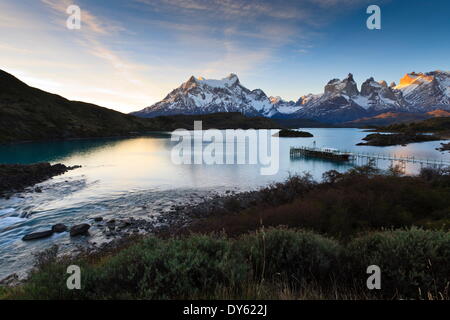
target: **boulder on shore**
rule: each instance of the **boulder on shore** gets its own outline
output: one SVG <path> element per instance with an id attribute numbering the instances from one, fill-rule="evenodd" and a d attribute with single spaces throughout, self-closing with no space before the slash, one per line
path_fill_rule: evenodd
<path id="1" fill-rule="evenodd" d="M 89 229 L 90 229 L 90 225 L 88 224 L 80 224 L 73 226 L 70 230 L 70 236 L 75 236 L 87 234 Z"/>
<path id="2" fill-rule="evenodd" d="M 67 226 L 61 223 L 59 223 L 52 226 L 52 231 L 57 233 L 61 233 L 67 231 Z"/>
<path id="3" fill-rule="evenodd" d="M 27 241 L 39 239 L 49 237 L 53 234 L 53 230 L 45 230 L 47 231 L 36 232 L 25 235 L 22 239 L 23 241 Z"/>

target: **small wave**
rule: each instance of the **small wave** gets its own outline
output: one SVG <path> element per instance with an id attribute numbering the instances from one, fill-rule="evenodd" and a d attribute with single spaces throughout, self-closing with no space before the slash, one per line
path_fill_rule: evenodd
<path id="1" fill-rule="evenodd" d="M 26 220 L 26 219 L 18 217 L 6 217 L 0 219 L 0 230 L 15 224 Z"/>
<path id="2" fill-rule="evenodd" d="M 7 208 L 5 209 L 0 209 L 0 216 L 2 216 L 13 212 L 16 210 L 13 208 Z"/>

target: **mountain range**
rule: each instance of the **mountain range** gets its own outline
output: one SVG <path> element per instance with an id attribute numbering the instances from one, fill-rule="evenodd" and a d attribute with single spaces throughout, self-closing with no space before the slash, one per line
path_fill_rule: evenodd
<path id="1" fill-rule="evenodd" d="M 258 89 L 251 91 L 242 85 L 237 76 L 233 74 L 222 80 L 210 80 L 191 78 L 180 87 L 174 90 L 162 101 L 135 114 L 149 118 L 138 117 L 88 103 L 68 100 L 63 97 L 29 86 L 12 75 L 0 69 L 0 143 L 19 141 L 100 137 L 133 135 L 153 131 L 170 131 L 180 128 L 191 129 L 195 120 L 202 120 L 204 129 L 211 128 L 227 129 L 240 128 L 286 128 L 340 126 L 361 127 L 414 121 L 437 117 L 446 117 L 450 116 L 449 89 L 449 72 L 438 71 L 422 74 L 411 73 L 402 78 L 399 85 L 377 82 L 372 79 L 365 81 L 359 90 L 351 75 L 342 80 L 336 79 L 330 81 L 326 86 L 323 94 L 302 96 L 298 101 L 285 101 L 279 97 L 267 97 L 263 91 Z"/>
<path id="2" fill-rule="evenodd" d="M 408 73 L 400 80 L 399 84 L 392 83 L 388 86 L 386 81 L 377 81 L 372 77 L 362 83 L 360 90 L 351 73 L 344 79 L 332 79 L 325 85 L 323 93 L 303 95 L 296 101 L 286 101 L 279 97 L 268 96 L 260 89 L 250 90 L 242 85 L 237 75 L 231 74 L 221 80 L 215 80 L 191 77 L 183 84 L 169 93 L 163 100 L 131 114 L 142 117 L 154 117 L 163 115 L 184 114 L 203 114 L 219 112 L 240 112 L 246 115 L 274 118 L 301 118 L 315 120 L 328 123 L 344 123 L 363 118 L 373 117 L 385 113 L 425 113 L 437 110 L 450 110 L 450 72 L 442 71 L 435 71 L 424 73 Z"/>

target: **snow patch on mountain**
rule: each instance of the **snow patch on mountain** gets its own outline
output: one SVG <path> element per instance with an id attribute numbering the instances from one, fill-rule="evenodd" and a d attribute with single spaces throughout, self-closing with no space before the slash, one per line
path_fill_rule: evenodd
<path id="1" fill-rule="evenodd" d="M 258 89 L 251 91 L 241 84 L 236 74 L 231 74 L 220 80 L 191 77 L 179 87 L 171 92 L 161 101 L 138 112 L 134 113 L 135 115 L 151 117 L 162 115 L 177 114 L 199 114 L 219 112 L 241 112 L 246 115 L 271 117 L 278 112 L 267 96 L 262 90 Z"/>
<path id="2" fill-rule="evenodd" d="M 446 71 L 432 71 L 434 72 L 422 73 L 416 73 L 414 72 L 406 74 L 395 88 L 401 91 L 406 101 L 410 104 L 415 106 L 422 111 L 430 111 L 430 109 L 442 107 L 448 107 L 450 104 L 450 72 Z"/>
<path id="3" fill-rule="evenodd" d="M 236 84 L 239 80 L 236 74 L 231 74 L 228 76 L 220 80 L 210 79 L 206 79 L 202 77 L 198 77 L 197 81 L 200 85 L 204 85 L 215 88 L 224 88 L 231 87 Z"/>

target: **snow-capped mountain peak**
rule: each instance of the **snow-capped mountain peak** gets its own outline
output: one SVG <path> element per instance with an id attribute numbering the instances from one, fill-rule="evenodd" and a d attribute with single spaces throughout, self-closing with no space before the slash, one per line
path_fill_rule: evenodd
<path id="1" fill-rule="evenodd" d="M 269 99 L 272 104 L 276 104 L 281 102 L 283 101 L 281 97 L 279 96 L 273 97 L 275 96 L 270 96 Z"/>
<path id="2" fill-rule="evenodd" d="M 342 94 L 350 97 L 355 96 L 359 94 L 356 83 L 353 78 L 353 76 L 350 72 L 346 78 L 342 80 L 338 79 L 333 79 L 328 82 L 324 89 L 325 95 L 331 96 L 342 95 Z"/>
<path id="3" fill-rule="evenodd" d="M 304 107 L 296 113 L 302 117 L 320 120 L 330 122 L 337 122 L 348 121 L 370 114 L 375 114 L 383 111 L 392 110 L 398 110 L 406 107 L 401 92 L 388 87 L 385 80 L 377 81 L 372 77 L 366 80 L 361 86 L 360 92 L 351 72 L 347 77 L 342 80 L 338 79 L 332 79 L 325 86 L 323 95 L 310 95 L 300 98 L 298 103 Z"/>
<path id="4" fill-rule="evenodd" d="M 397 110 L 401 108 L 407 106 L 403 99 L 401 92 L 395 90 L 390 87 L 388 87 L 386 81 L 383 80 L 379 81 L 375 81 L 373 77 L 371 77 L 364 82 L 361 86 L 361 92 L 359 97 L 355 101 L 357 104 L 366 109 L 379 110 Z"/>
<path id="5" fill-rule="evenodd" d="M 432 71 L 434 72 L 422 73 L 418 73 L 414 72 L 406 74 L 400 81 L 400 82 L 395 88 L 401 91 L 405 99 L 409 104 L 414 105 L 421 109 L 426 110 L 432 107 L 445 107 L 450 105 L 450 72 L 446 71 Z"/>
<path id="6" fill-rule="evenodd" d="M 430 83 L 434 80 L 433 76 L 424 74 L 425 73 L 417 73 L 414 72 L 406 74 L 402 79 L 401 77 L 400 82 L 398 86 L 396 86 L 396 89 L 402 89 L 406 87 L 412 87 L 412 86 L 416 87 L 422 84 L 426 83 Z"/>
<path id="7" fill-rule="evenodd" d="M 161 101 L 138 112 L 134 113 L 135 115 L 152 117 L 160 115 L 181 114 L 201 114 L 219 112 L 241 112 L 248 115 L 260 115 L 269 117 L 277 112 L 266 95 L 262 90 L 258 89 L 251 91 L 241 84 L 237 75 L 233 73 L 222 79 L 218 80 L 192 76 L 179 87 L 171 92 Z"/>

